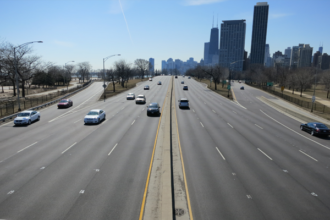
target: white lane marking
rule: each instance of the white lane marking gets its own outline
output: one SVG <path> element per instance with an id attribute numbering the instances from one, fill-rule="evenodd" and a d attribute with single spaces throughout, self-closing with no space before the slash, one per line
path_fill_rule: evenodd
<path id="1" fill-rule="evenodd" d="M 248 200 L 249 199 L 252 199 L 252 196 L 251 195 L 247 195 Z"/>
<path id="2" fill-rule="evenodd" d="M 73 144 L 65 150 L 62 152 L 62 154 L 69 150 L 70 148 L 74 146 L 77 142 L 76 142 Z"/>
<path id="3" fill-rule="evenodd" d="M 237 173 L 232 173 L 233 176 L 237 175 L 235 174 Z"/>
<path id="4" fill-rule="evenodd" d="M 256 124 L 254 125 L 261 129 L 264 129 L 262 127 Z"/>
<path id="5" fill-rule="evenodd" d="M 319 196 L 315 193 L 313 192 L 310 194 L 316 197 Z"/>
<path id="6" fill-rule="evenodd" d="M 218 148 L 216 146 L 216 149 L 219 153 L 223 159 L 223 160 L 227 160 L 225 158 Z"/>
<path id="7" fill-rule="evenodd" d="M 194 112 L 195 112 L 194 108 L 193 111 Z"/>
<path id="8" fill-rule="evenodd" d="M 95 169 L 96 173 L 97 172 L 101 171 L 99 169 Z"/>
<path id="9" fill-rule="evenodd" d="M 84 194 L 85 190 L 80 190 L 79 194 L 80 192 L 80 194 Z"/>
<path id="10" fill-rule="evenodd" d="M 85 103 L 95 96 L 97 94 L 95 94 L 93 95 L 89 98 L 76 107 L 72 109 L 67 112 L 62 114 L 62 115 L 59 116 L 54 118 L 55 119 L 50 120 L 49 123 L 54 121 L 57 120 L 57 119 L 62 117 L 67 114 L 71 113 L 76 109 L 78 108 Z"/>
<path id="11" fill-rule="evenodd" d="M 37 143 L 39 142 L 36 142 L 18 151 L 17 152 L 17 153 L 21 152 L 26 149 L 36 144 Z"/>
<path id="12" fill-rule="evenodd" d="M 75 123 L 76 123 L 83 120 L 80 119 L 74 122 Z"/>
<path id="13" fill-rule="evenodd" d="M 44 167 L 39 168 L 42 170 L 46 168 Z"/>
<path id="14" fill-rule="evenodd" d="M 236 101 L 234 102 L 235 101 L 230 101 L 233 103 L 239 106 L 244 109 L 247 109 L 245 107 L 240 104 Z"/>
<path id="15" fill-rule="evenodd" d="M 273 160 L 273 159 L 261 150 L 262 149 L 257 148 L 258 150 L 271 160 Z"/>
<path id="16" fill-rule="evenodd" d="M 135 121 L 135 120 L 130 124 L 133 125 Z"/>
<path id="17" fill-rule="evenodd" d="M 203 127 L 205 126 L 201 123 L 203 122 L 200 122 L 201 126 Z"/>
<path id="18" fill-rule="evenodd" d="M 114 147 L 112 149 L 108 154 L 109 157 L 110 155 L 114 149 L 115 149 L 118 144 L 117 142 Z"/>
<path id="19" fill-rule="evenodd" d="M 283 172 L 288 173 L 288 170 L 283 170 Z"/>
<path id="20" fill-rule="evenodd" d="M 7 193 L 9 195 L 14 193 L 16 191 L 12 190 Z"/>
<path id="21" fill-rule="evenodd" d="M 231 124 L 227 123 L 231 128 L 234 128 Z"/>
<path id="22" fill-rule="evenodd" d="M 9 122 L 4 124 L 0 126 L 1 127 L 2 127 L 8 124 L 13 123 L 13 121 L 11 121 Z"/>
<path id="23" fill-rule="evenodd" d="M 309 157 L 317 162 L 319 161 L 306 153 L 300 150 L 298 151 Z"/>
<path id="24" fill-rule="evenodd" d="M 322 144 L 307 137 L 297 132 L 292 129 L 281 123 L 275 119 L 268 115 L 260 109 L 260 111 L 268 117 L 270 118 L 279 124 L 288 129 L 301 136 L 321 146 L 329 150 L 330 150 L 330 148 Z"/>
<path id="25" fill-rule="evenodd" d="M 236 114 L 237 114 L 234 110 L 233 112 Z"/>
<path id="26" fill-rule="evenodd" d="M 213 109 L 212 111 L 215 113 L 216 113 Z"/>

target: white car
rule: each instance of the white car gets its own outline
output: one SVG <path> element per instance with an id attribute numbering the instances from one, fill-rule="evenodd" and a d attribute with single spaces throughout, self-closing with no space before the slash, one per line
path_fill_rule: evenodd
<path id="1" fill-rule="evenodd" d="M 127 100 L 134 100 L 135 98 L 135 94 L 133 93 L 128 93 L 127 98 Z"/>
<path id="2" fill-rule="evenodd" d="M 17 125 L 22 125 L 26 124 L 30 125 L 33 121 L 39 121 L 40 119 L 40 112 L 34 111 L 24 111 L 20 113 L 19 113 L 15 119 L 14 120 L 14 124 Z"/>
<path id="3" fill-rule="evenodd" d="M 152 81 L 152 78 L 149 78 L 149 81 Z"/>
<path id="4" fill-rule="evenodd" d="M 136 104 L 141 103 L 145 104 L 146 102 L 146 97 L 143 95 L 141 94 L 137 96 L 135 100 L 136 102 Z"/>
<path id="5" fill-rule="evenodd" d="M 106 115 L 105 111 L 104 111 L 101 109 L 94 109 L 92 110 L 85 116 L 84 121 L 85 124 L 93 124 L 100 123 L 101 121 L 106 119 Z"/>

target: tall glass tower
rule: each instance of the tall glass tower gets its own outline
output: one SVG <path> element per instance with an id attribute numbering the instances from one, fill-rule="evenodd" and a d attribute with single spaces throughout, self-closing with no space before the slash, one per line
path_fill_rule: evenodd
<path id="1" fill-rule="evenodd" d="M 250 60 L 250 64 L 264 64 L 265 54 L 265 49 L 267 32 L 268 14 L 269 10 L 269 6 L 267 2 L 258 2 L 254 7 L 253 25 L 252 32 L 251 50 L 250 53 L 251 55 Z"/>
<path id="2" fill-rule="evenodd" d="M 219 64 L 220 66 L 229 68 L 230 70 L 239 71 L 243 71 L 244 51 L 245 45 L 245 41 L 246 25 L 245 20 L 228 20 L 223 22 L 221 25 L 220 51 L 219 58 Z"/>
<path id="3" fill-rule="evenodd" d="M 209 44 L 208 59 L 208 63 L 212 63 L 212 59 L 214 55 L 218 55 L 219 49 L 219 30 L 216 26 L 214 29 L 214 26 L 211 30 L 210 40 Z"/>

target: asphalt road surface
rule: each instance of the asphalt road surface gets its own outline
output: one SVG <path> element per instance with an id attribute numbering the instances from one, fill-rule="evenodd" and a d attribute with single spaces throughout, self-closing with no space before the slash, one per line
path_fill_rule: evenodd
<path id="1" fill-rule="evenodd" d="M 88 88 L 72 97 L 73 107 L 66 109 L 57 109 L 56 105 L 41 110 L 41 120 L 29 126 L 14 127 L 12 122 L 0 126 L 0 219 L 57 219 L 138 219 L 159 118 L 146 116 L 146 105 L 136 105 L 134 100 L 126 100 L 126 93 L 111 98 L 105 101 L 97 101 L 103 90 L 101 83 L 94 83 Z M 239 105 L 211 91 L 201 84 L 192 79 L 178 77 L 174 82 L 176 99 L 184 97 L 189 98 L 190 110 L 176 108 L 180 138 L 190 198 L 194 219 L 329 219 L 330 211 L 329 138 L 314 137 L 299 129 L 299 122 L 275 110 L 257 99 L 258 96 L 268 96 L 263 92 L 245 85 L 245 90 L 239 90 L 240 84 L 235 82 L 233 86 Z M 153 82 L 145 82 L 128 92 L 146 95 L 147 103 L 158 102 L 162 107 L 171 77 L 155 77 Z M 90 109 L 100 108 L 106 111 L 106 120 L 97 125 L 84 125 L 83 119 Z M 188 92 L 182 90 L 182 79 L 189 88 Z M 143 86 L 149 84 L 151 89 L 147 91 L 143 90 Z M 160 79 L 164 85 L 156 85 Z"/>
<path id="2" fill-rule="evenodd" d="M 137 94 L 146 94 L 147 104 L 143 105 L 137 105 L 134 100 L 126 100 L 126 93 L 118 95 L 105 101 L 97 101 L 103 90 L 102 83 L 95 82 L 88 88 L 72 97 L 73 107 L 66 109 L 57 109 L 57 105 L 41 110 L 41 120 L 29 126 L 14 127 L 13 122 L 0 126 L 0 219 L 38 219 L 42 220 L 77 219 L 138 219 L 152 151 L 156 134 L 159 117 L 146 117 L 146 105 L 151 102 L 158 102 L 162 107 L 171 77 L 157 77 L 151 82 L 145 82 L 129 91 Z M 104 109 L 106 113 L 106 120 L 97 125 L 84 125 L 83 118 L 91 109 Z M 143 85 L 149 85 L 151 90 L 143 90 Z M 162 81 L 163 85 L 157 85 L 158 80 Z"/>
<path id="3" fill-rule="evenodd" d="M 329 158 L 330 154 L 329 139 L 314 137 L 299 129 L 299 123 L 287 116 L 282 114 L 258 100 L 257 96 L 265 96 L 270 97 L 263 92 L 244 85 L 246 90 L 240 90 L 241 83 L 235 82 L 233 86 L 239 105 L 209 90 L 204 86 L 191 79 L 179 77 L 175 82 L 176 99 L 185 97 L 189 99 L 190 105 L 190 110 L 177 109 L 178 125 L 189 191 L 194 219 L 329 219 L 330 213 L 330 191 Z M 188 91 L 182 90 L 181 80 L 189 87 Z"/>

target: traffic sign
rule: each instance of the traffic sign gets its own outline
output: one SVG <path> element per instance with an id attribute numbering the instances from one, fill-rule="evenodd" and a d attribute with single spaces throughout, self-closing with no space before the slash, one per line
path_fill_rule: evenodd
<path id="1" fill-rule="evenodd" d="M 282 93 L 284 89 L 284 86 L 282 86 L 281 89 Z"/>
<path id="2" fill-rule="evenodd" d="M 103 88 L 106 88 L 106 84 L 103 84 Z"/>
<path id="3" fill-rule="evenodd" d="M 227 89 L 230 90 L 231 88 L 230 84 L 229 86 L 228 84 Z"/>

